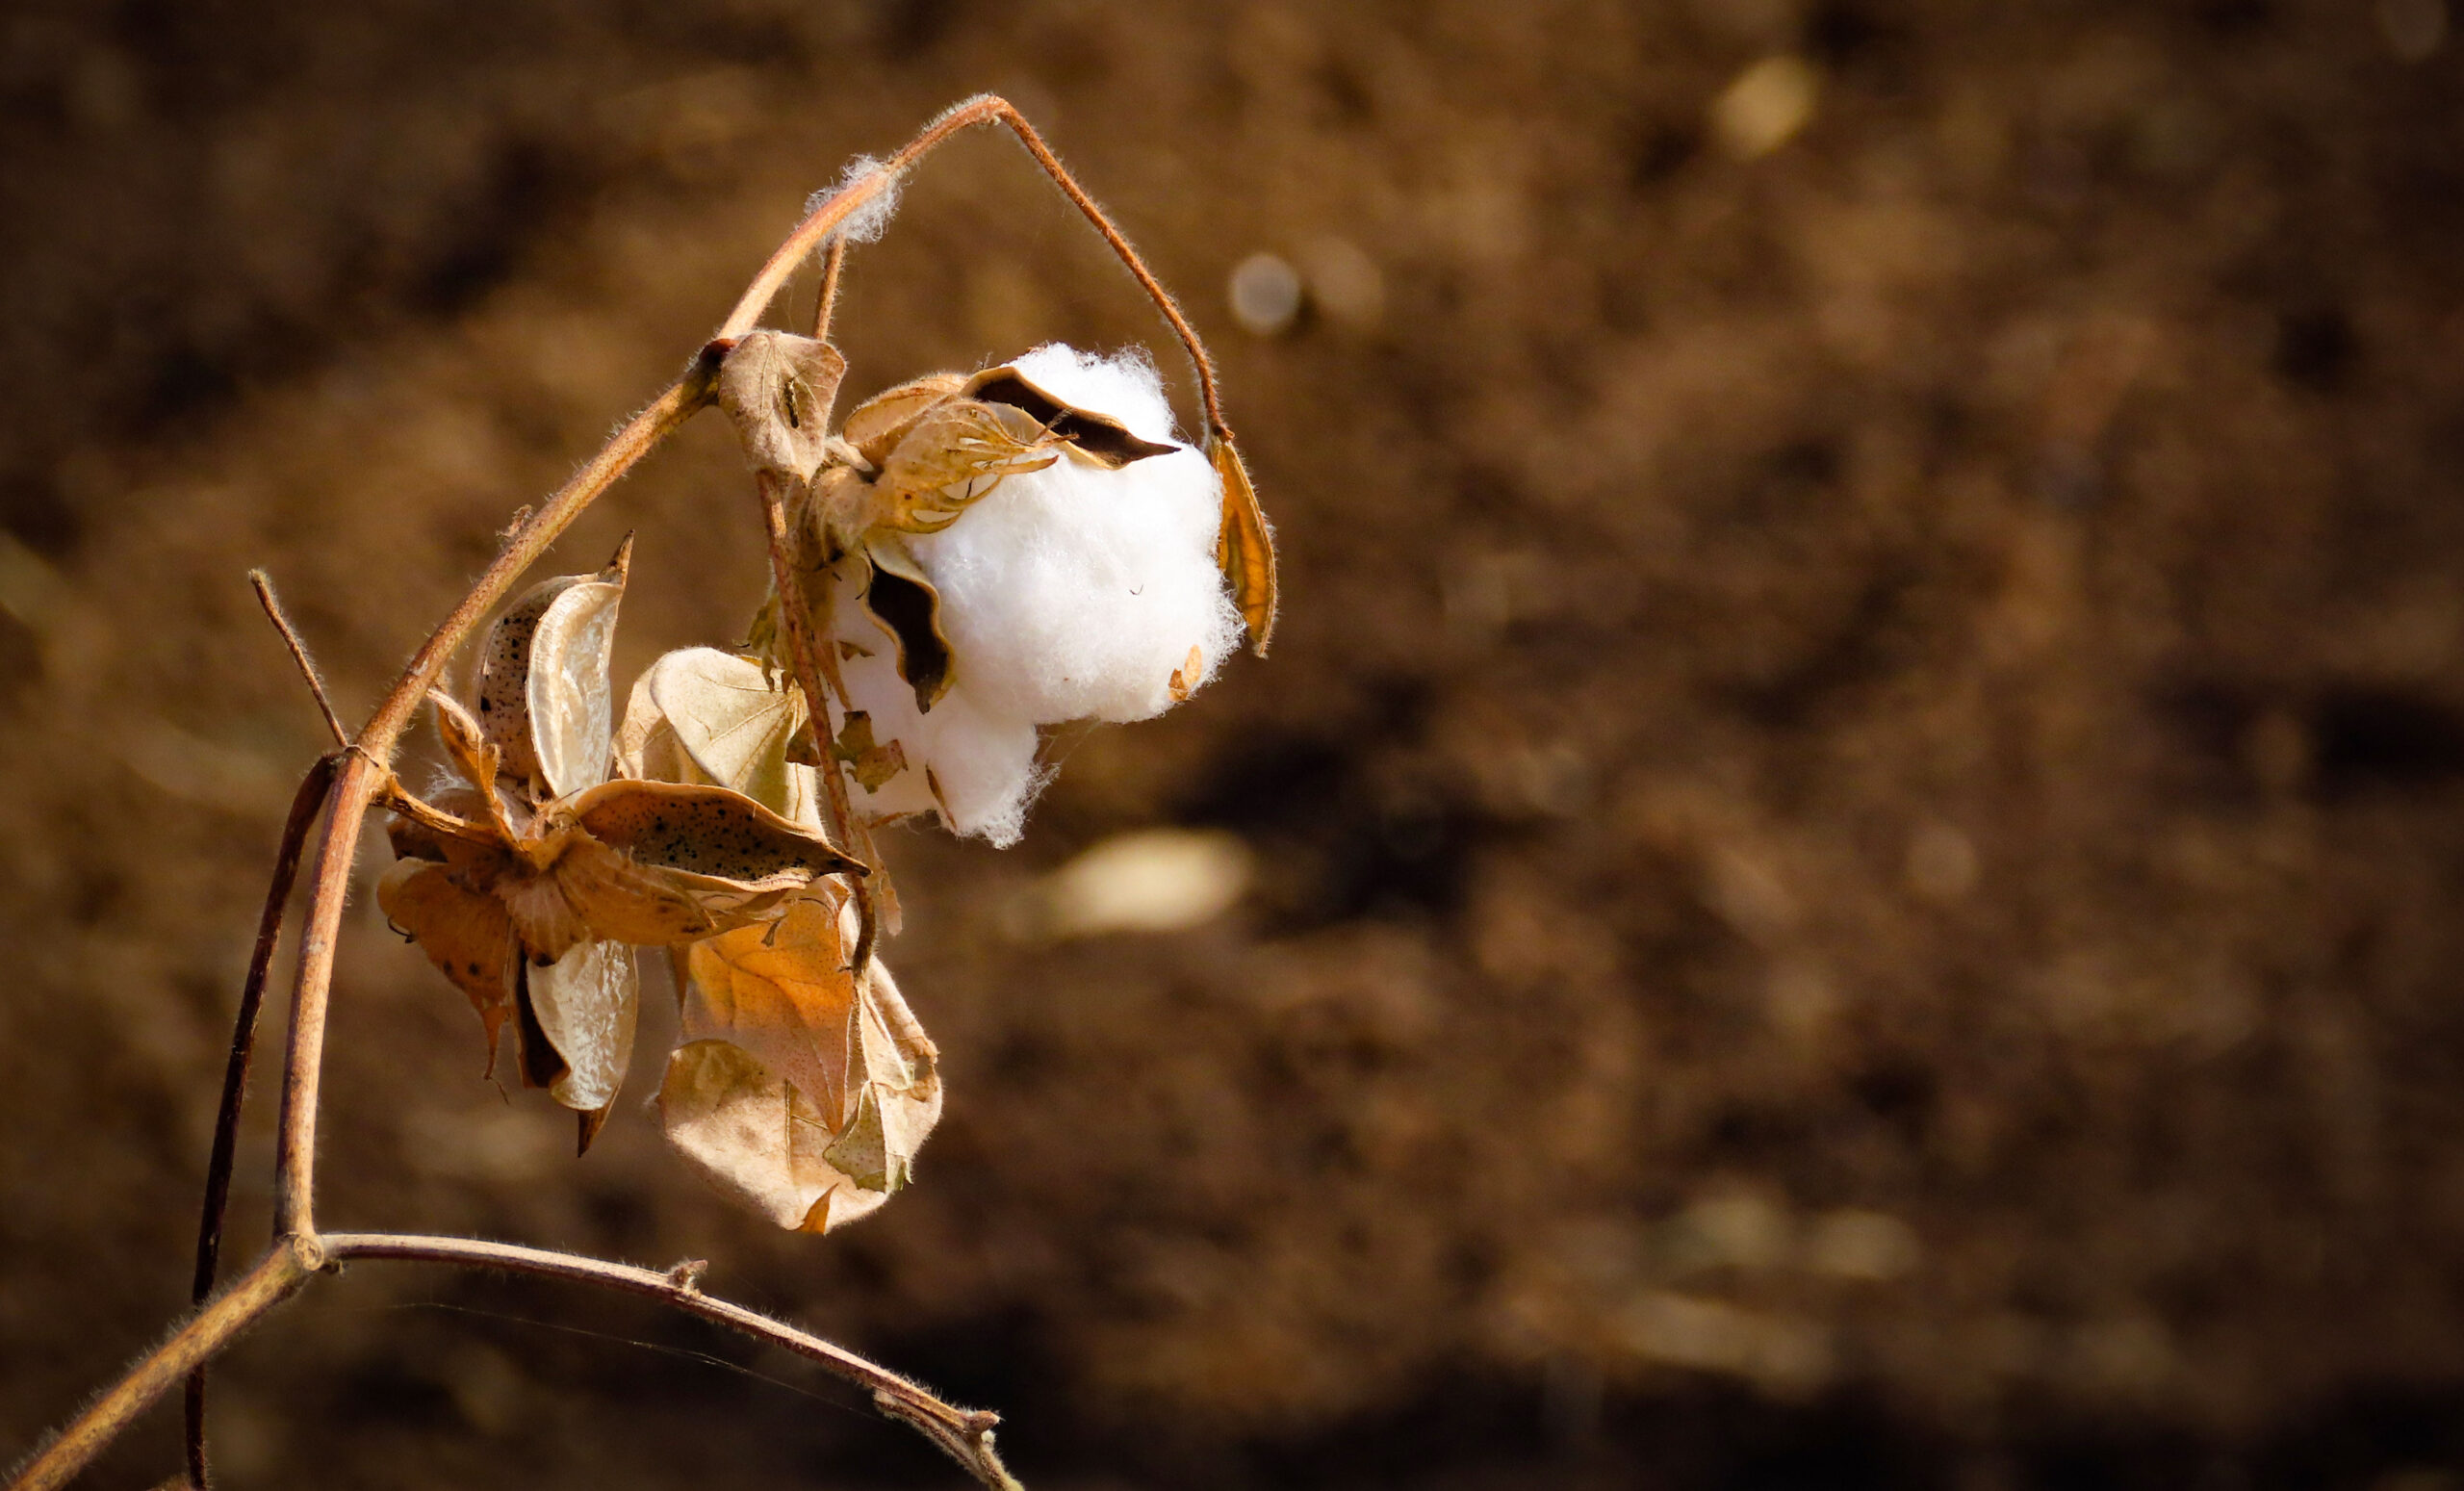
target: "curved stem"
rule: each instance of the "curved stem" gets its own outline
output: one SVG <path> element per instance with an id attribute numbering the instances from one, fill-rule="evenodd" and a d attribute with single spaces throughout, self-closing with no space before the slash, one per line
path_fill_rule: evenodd
<path id="1" fill-rule="evenodd" d="M 695 1272 L 680 1269 L 665 1272 L 586 1257 L 482 1240 L 393 1234 L 328 1233 L 320 1238 L 328 1257 L 338 1262 L 358 1259 L 429 1262 L 581 1282 L 652 1298 L 801 1355 L 869 1393 L 880 1411 L 919 1430 L 992 1491 L 1019 1491 L 993 1449 L 997 1414 L 956 1408 L 910 1379 L 810 1334 L 742 1306 L 702 1294 Z"/>
<path id="2" fill-rule="evenodd" d="M 290 1239 L 276 1245 L 244 1275 L 167 1338 L 15 1473 L 8 1491 L 54 1491 L 82 1470 L 139 1412 L 225 1347 L 244 1329 L 300 1287 L 321 1263 L 314 1239 Z"/>
<path id="3" fill-rule="evenodd" d="M 686 374 L 617 432 L 601 451 L 517 529 L 472 590 L 421 648 L 384 697 L 345 759 L 334 788 L 334 806 L 320 842 L 294 993 L 277 1150 L 276 1236 L 314 1236 L 313 1179 L 320 1072 L 336 943 L 363 816 L 392 774 L 385 764 L 422 700 L 452 656 L 551 544 L 600 494 L 710 399 L 722 348 L 706 347 Z"/>
<path id="4" fill-rule="evenodd" d="M 880 167 L 853 181 L 819 205 L 795 227 L 756 276 L 716 335 L 729 340 L 752 330 L 802 260 L 834 237 L 850 215 L 894 187 L 901 176 L 945 140 L 972 126 L 996 123 L 1008 128 L 1106 242 L 1165 318 L 1192 362 L 1209 430 L 1219 439 L 1231 440 L 1211 358 L 1176 301 L 1104 211 L 1066 169 L 1040 136 L 1014 106 L 996 95 L 981 95 L 947 110 Z"/>
<path id="5" fill-rule="evenodd" d="M 214 1290 L 239 1131 L 264 991 L 309 831 L 325 802 L 336 774 L 336 756 L 320 757 L 302 781 L 290 809 L 239 1004 L 211 1152 L 195 1257 L 192 1303 L 203 1307 Z M 201 1491 L 209 1484 L 204 1437 L 206 1375 L 201 1365 L 190 1375 L 186 1387 L 185 1428 L 188 1470 L 192 1484 Z"/>

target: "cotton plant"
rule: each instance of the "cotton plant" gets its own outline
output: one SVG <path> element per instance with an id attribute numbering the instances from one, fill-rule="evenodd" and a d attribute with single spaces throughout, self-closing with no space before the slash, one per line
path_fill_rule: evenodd
<path id="1" fill-rule="evenodd" d="M 989 367 L 914 377 L 859 402 L 834 431 L 829 419 L 845 360 L 824 338 L 754 329 L 722 347 L 713 397 L 737 425 L 770 523 L 775 582 L 741 649 L 691 647 L 661 656 L 631 685 L 618 721 L 605 667 L 624 569 L 548 581 L 521 599 L 490 632 L 469 707 L 440 696 L 437 727 L 457 777 L 431 804 L 405 798 L 392 833 L 401 861 L 379 887 L 383 909 L 475 1002 L 494 1048 L 506 1022 L 517 1027 L 521 1078 L 580 1113 L 584 1146 L 616 1100 L 637 1019 L 636 946 L 666 947 L 680 1002 L 680 1040 L 661 1078 L 656 1104 L 673 1145 L 719 1189 L 785 1227 L 821 1232 L 869 1214 L 904 1184 L 942 1105 L 937 1054 L 876 951 L 898 919 L 874 834 L 913 819 L 1007 848 L 1047 779 L 1041 744 L 1055 726 L 1151 719 L 1191 697 L 1270 615 L 1253 562 L 1270 541 L 1229 442 L 1181 439 L 1159 373 L 1142 348 L 1097 354 L 1049 343 Z"/>
<path id="2" fill-rule="evenodd" d="M 1183 312 L 1015 109 L 989 96 L 954 106 L 887 161 L 861 159 L 811 204 L 678 380 L 631 419 L 558 491 L 518 517 L 484 573 L 416 652 L 359 730 L 346 730 L 263 575 L 252 577 L 335 737 L 304 778 L 285 828 L 241 997 L 199 1222 L 192 1313 L 17 1470 L 13 1487 L 61 1486 L 169 1385 L 186 1378 L 187 1484 L 208 1485 L 205 1363 L 252 1324 L 338 1265 L 411 1261 L 555 1277 L 648 1297 L 805 1356 L 933 1442 L 991 1491 L 1015 1491 L 992 1442 L 996 1422 L 785 1323 L 704 1294 L 700 1260 L 662 1272 L 491 1239 L 321 1230 L 315 1213 L 321 1060 L 359 835 L 370 810 L 384 810 L 396 861 L 378 880 L 376 906 L 473 1004 L 494 1073 L 509 1038 L 515 1077 L 575 1114 L 582 1149 L 616 1111 L 630 1072 L 646 965 L 676 997 L 678 1039 L 657 1074 L 655 1107 L 673 1147 L 723 1193 L 781 1226 L 821 1233 L 875 1212 L 907 1182 L 944 1103 L 936 1052 L 879 953 L 899 919 L 875 831 L 912 818 L 1004 846 L 1016 841 L 1038 787 L 1045 731 L 1073 722 L 1142 720 L 1176 705 L 1214 676 L 1244 634 L 1263 654 L 1276 606 L 1273 545 L 1222 411 L 1212 365 Z M 878 237 L 907 177 L 938 143 L 979 124 L 1006 128 L 1103 237 L 1168 323 L 1194 373 L 1200 419 L 1185 439 L 1145 354 L 1038 347 L 1000 364 L 903 382 L 832 421 L 845 362 L 829 341 L 830 311 L 849 246 Z M 731 419 L 748 455 L 774 588 L 740 648 L 690 647 L 660 657 L 618 696 L 608 664 L 631 558 L 521 587 L 559 535 L 642 456 L 712 406 Z M 308 872 L 273 1159 L 273 1244 L 218 1292 L 222 1236 L 257 1023 L 300 872 Z M 811 336 L 759 326 L 791 276 L 818 259 L 822 284 Z M 445 766 L 423 792 L 397 771 L 396 753 L 421 718 L 432 720 Z M 464 689 L 443 686 L 455 658 L 477 642 Z"/>
<path id="3" fill-rule="evenodd" d="M 400 792 L 388 835 L 398 860 L 377 886 L 378 906 L 473 1002 L 487 1035 L 492 1070 L 505 1024 L 516 1025 L 522 1077 L 578 1114 L 583 1150 L 606 1118 L 629 1061 L 640 987 L 633 946 L 680 947 L 770 921 L 818 878 L 863 870 L 819 833 L 728 786 L 609 777 L 612 755 L 607 662 L 630 546 L 601 575 L 562 577 L 534 587 L 491 628 L 472 708 L 443 693 L 433 696 L 439 736 L 451 766 L 443 787 L 425 799 Z"/>
<path id="4" fill-rule="evenodd" d="M 1006 847 L 1019 839 L 1028 805 L 1049 776 L 1037 765 L 1040 729 L 1073 722 L 1147 720 L 1189 697 L 1238 645 L 1244 625 L 1218 561 L 1223 480 L 1202 452 L 1176 438 L 1159 375 L 1141 350 L 1099 356 L 1053 343 L 974 374 L 941 373 L 902 384 L 857 406 L 790 513 L 813 634 L 830 639 L 821 663 L 834 696 L 833 735 L 857 763 L 857 805 L 873 825 L 932 813 L 950 830 Z M 756 629 L 770 644 L 764 658 L 783 675 L 775 622 Z"/>

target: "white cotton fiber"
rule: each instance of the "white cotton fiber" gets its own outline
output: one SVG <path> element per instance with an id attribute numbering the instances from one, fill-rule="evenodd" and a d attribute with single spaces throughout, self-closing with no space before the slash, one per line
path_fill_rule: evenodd
<path id="1" fill-rule="evenodd" d="M 1066 454 L 1044 471 L 1008 477 L 938 534 L 907 536 L 903 543 L 939 594 L 939 624 L 952 648 L 951 685 L 927 714 L 916 710 L 911 686 L 896 673 L 896 640 L 859 604 L 853 566 L 837 574 L 836 633 L 860 654 L 841 657 L 852 703 L 869 716 L 876 744 L 897 742 L 909 766 L 873 792 L 858 787 L 857 808 L 875 818 L 937 810 L 950 830 L 1006 846 L 1019 838 L 1026 810 L 1049 774 L 1038 766 L 1039 726 L 1091 719 L 1129 721 L 1157 715 L 1207 679 L 1237 643 L 1241 624 L 1215 560 L 1221 483 L 1201 452 L 1177 444 L 1173 450 L 1109 471 Z M 1050 344 L 1013 364 L 1029 382 L 1065 403 L 1113 418 L 1145 440 L 1172 443 L 1171 412 L 1153 366 L 1136 351 L 1105 359 Z"/>
<path id="2" fill-rule="evenodd" d="M 869 716 L 876 744 L 897 740 L 911 768 L 886 781 L 876 794 L 856 784 L 857 808 L 873 817 L 939 811 L 952 833 L 984 837 L 1002 848 L 1019 838 L 1027 807 L 1041 782 L 1036 759 L 1040 741 L 1033 722 L 986 710 L 962 684 L 954 683 L 927 716 L 916 713 L 912 688 L 896 673 L 894 642 L 860 612 L 841 621 L 841 635 L 872 656 L 844 657 L 841 669 L 852 702 Z"/>
<path id="3" fill-rule="evenodd" d="M 853 244 L 868 244 L 880 240 L 897 210 L 904 182 L 896 176 L 887 176 L 877 192 L 849 214 L 832 236 Z M 870 155 L 859 155 L 851 161 L 834 186 L 814 192 L 805 204 L 808 215 L 818 210 L 834 196 L 876 173 L 886 173 L 886 163 Z"/>
<path id="4" fill-rule="evenodd" d="M 1190 689 L 1206 680 L 1236 644 L 1241 625 L 1215 560 L 1220 513 L 1220 482 L 1203 453 L 1183 446 L 1111 472 L 1068 456 L 1041 472 L 1011 476 L 941 533 L 910 539 L 910 549 L 941 596 L 943 627 L 954 648 L 956 680 L 991 712 L 1042 725 L 1089 719 L 1126 722 L 1159 714 Z M 1039 347 L 1013 364 L 1024 378 L 1060 399 L 1114 418 L 1145 440 L 1171 441 L 1171 415 L 1154 368 L 1135 351 L 1106 360 L 1056 344 Z"/>

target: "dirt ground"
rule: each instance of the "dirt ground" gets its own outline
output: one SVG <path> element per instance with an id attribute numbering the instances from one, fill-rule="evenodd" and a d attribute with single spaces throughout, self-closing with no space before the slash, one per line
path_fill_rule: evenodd
<path id="1" fill-rule="evenodd" d="M 1014 97 L 1116 213 L 1220 350 L 1234 419 L 1285 548 L 1279 641 L 1165 721 L 1081 737 L 1016 850 L 895 835 L 910 923 L 889 957 L 942 1053 L 950 1104 L 911 1192 L 828 1240 L 776 1234 L 702 1187 L 631 1100 L 585 1161 L 545 1100 L 489 1085 L 464 1001 L 355 903 L 328 1061 L 325 1223 L 465 1231 L 711 1269 L 709 1287 L 795 1318 L 1004 1416 L 1012 1465 L 1035 1487 L 2464 1487 L 2464 48 L 2438 0 L 1278 5 L 877 3 L 190 5 L 19 0 L 0 32 L 0 1454 L 31 1444 L 178 1312 L 228 1019 L 284 801 L 322 733 L 242 578 L 270 567 L 354 716 L 487 558 L 496 533 L 680 368 L 813 188 L 978 90 Z M 630 1303 L 370 1264 L 296 1302 L 229 1359 L 216 1427 L 230 1486 L 950 1485 L 951 1469 L 826 1379 Z M 858 254 L 842 330 L 857 392 L 1046 341 L 1160 341 L 1134 291 L 1009 145 L 987 136 L 934 162 L 886 241 Z M 709 420 L 602 503 L 554 556 L 575 571 L 640 530 L 622 663 L 740 635 L 764 574 L 741 462 Z M 1258 873 L 1234 913 L 1192 932 L 1051 942 L 1021 934 L 1019 895 L 1080 850 L 1128 829 L 1174 824 L 1237 832 Z M 1298 266 L 1307 300 L 1280 333 L 1242 330 L 1224 287 L 1253 252 Z M 176 1467 L 172 1415 L 157 1412 L 90 1478 L 142 1487 Z M 248 1121 L 235 1249 L 264 1235 L 270 1103 Z"/>

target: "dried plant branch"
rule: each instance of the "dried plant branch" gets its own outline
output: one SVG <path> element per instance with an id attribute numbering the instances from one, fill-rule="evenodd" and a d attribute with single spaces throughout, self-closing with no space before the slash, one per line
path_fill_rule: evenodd
<path id="1" fill-rule="evenodd" d="M 825 681 L 828 671 L 809 628 L 802 583 L 791 554 L 780 476 L 760 471 L 756 476 L 783 629 L 793 674 L 804 696 L 820 760 L 820 773 L 834 838 L 843 850 L 877 867 L 871 839 L 854 814 L 843 764 L 832 758 Z M 859 937 L 849 963 L 860 980 L 878 942 L 879 917 L 876 890 L 863 879 L 852 883 L 860 919 Z"/>
<path id="2" fill-rule="evenodd" d="M 302 781 L 290 809 L 239 1004 L 210 1158 L 196 1249 L 192 1304 L 203 1307 L 213 1294 L 242 1115 L 264 992 L 308 835 L 326 801 L 336 774 L 337 755 L 321 757 Z M 189 1376 L 186 1389 L 185 1427 L 188 1476 L 200 1491 L 209 1484 L 205 1447 L 206 1372 L 201 1364 Z M 272 610 L 270 586 L 258 592 Z"/>
<path id="3" fill-rule="evenodd" d="M 552 499 L 518 517 L 487 570 L 403 668 L 355 737 L 343 731 L 308 653 L 261 572 L 250 578 L 341 747 L 312 767 L 293 802 L 238 1012 L 201 1215 L 194 1285 L 200 1308 L 16 1471 L 8 1491 L 47 1491 L 67 1481 L 139 1413 L 179 1380 L 188 1378 L 188 1482 L 203 1491 L 207 1471 L 203 1434 L 204 1363 L 317 1272 L 346 1259 L 422 1261 L 566 1279 L 645 1296 L 803 1355 L 868 1392 L 881 1412 L 920 1431 L 992 1491 L 1017 1491 L 992 1446 L 996 1415 L 954 1408 L 915 1383 L 796 1328 L 700 1292 L 698 1266 L 662 1272 L 507 1244 L 376 1233 L 317 1234 L 314 1214 L 315 1153 L 322 1054 L 341 918 L 365 813 L 398 793 L 390 761 L 401 736 L 448 662 L 552 544 L 603 492 L 714 398 L 721 363 L 736 340 L 753 328 L 795 268 L 818 246 L 827 245 L 815 331 L 827 336 L 846 249 L 840 227 L 947 137 L 979 123 L 1005 124 L 1099 231 L 1172 326 L 1195 371 L 1211 441 L 1230 450 L 1212 362 L 1186 319 L 1133 248 L 1015 110 L 1000 98 L 981 97 L 943 114 L 882 167 L 854 178 L 810 213 L 771 257 L 683 375 L 619 430 Z M 277 1145 L 275 1239 L 268 1252 L 225 1291 L 211 1298 L 255 1031 L 288 901 L 320 810 L 328 808 L 318 845 L 294 983 Z M 818 735 L 827 731 L 826 663 L 817 656 L 787 543 L 783 495 L 777 479 L 764 475 L 758 490 L 793 664 Z M 823 771 L 834 827 L 848 851 L 871 861 L 870 845 L 835 762 Z M 858 883 L 865 913 L 855 963 L 860 969 L 877 938 L 869 888 Z"/>
<path id="4" fill-rule="evenodd" d="M 338 747 L 348 747 L 350 741 L 331 703 L 320 673 L 300 634 L 288 618 L 266 572 L 260 569 L 248 572 L 248 578 L 264 611 L 283 639 Z"/>
<path id="5" fill-rule="evenodd" d="M 508 1244 L 459 1238 L 385 1234 L 328 1233 L 321 1238 L 329 1258 L 338 1263 L 356 1259 L 420 1261 L 577 1281 L 650 1298 L 803 1356 L 868 1393 L 880 1411 L 921 1431 L 991 1491 L 1019 1491 L 995 1452 L 992 1433 L 999 1421 L 995 1413 L 956 1408 L 913 1381 L 821 1339 L 739 1305 L 702 1293 L 698 1269 L 657 1271 Z"/>
<path id="6" fill-rule="evenodd" d="M 294 1238 L 276 1246 L 226 1291 L 183 1324 L 20 1468 L 9 1484 L 9 1491 L 50 1491 L 67 1482 L 141 1411 L 230 1343 L 237 1335 L 304 1284 L 323 1260 L 318 1242 L 309 1238 Z"/>
<path id="7" fill-rule="evenodd" d="M 843 238 L 834 238 L 826 253 L 821 281 L 817 294 L 813 336 L 816 341 L 828 341 L 834 313 L 845 257 L 846 244 Z"/>

